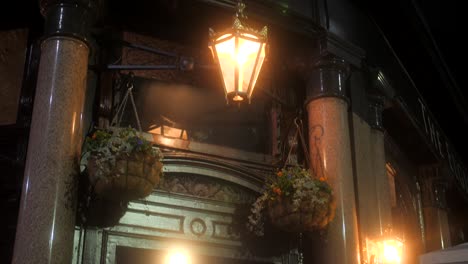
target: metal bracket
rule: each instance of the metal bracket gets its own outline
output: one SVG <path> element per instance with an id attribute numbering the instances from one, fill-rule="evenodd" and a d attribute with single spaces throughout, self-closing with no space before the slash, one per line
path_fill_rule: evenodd
<path id="1" fill-rule="evenodd" d="M 127 47 L 136 49 L 150 53 L 155 54 L 162 56 L 177 58 L 177 62 L 175 64 L 159 65 L 125 65 L 107 64 L 105 68 L 107 70 L 177 70 L 188 71 L 193 70 L 194 66 L 194 59 L 191 57 L 183 56 L 179 56 L 178 54 L 157 49 L 149 47 L 142 45 L 132 43 L 122 40 L 118 40 L 122 45 Z"/>

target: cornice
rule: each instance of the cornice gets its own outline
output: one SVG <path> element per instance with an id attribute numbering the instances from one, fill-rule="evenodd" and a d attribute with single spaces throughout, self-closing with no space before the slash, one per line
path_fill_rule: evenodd
<path id="1" fill-rule="evenodd" d="M 361 68 L 362 62 L 366 54 L 364 50 L 350 42 L 345 40 L 341 38 L 337 35 L 330 32 L 326 32 L 320 39 L 320 53 L 322 56 L 330 54 L 343 58 L 346 62 L 356 67 Z"/>

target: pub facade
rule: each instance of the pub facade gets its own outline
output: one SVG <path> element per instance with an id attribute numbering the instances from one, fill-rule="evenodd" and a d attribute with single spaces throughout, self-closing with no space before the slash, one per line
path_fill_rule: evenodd
<path id="1" fill-rule="evenodd" d="M 209 38 L 208 27 L 220 32 L 231 25 L 240 4 L 236 1 L 201 0 L 187 1 L 139 1 L 130 4 L 123 1 L 76 1 L 40 1 L 41 14 L 46 19 L 42 37 L 30 42 L 28 53 L 37 63 L 24 59 L 25 71 L 36 73 L 24 77 L 22 82 L 35 87 L 28 144 L 12 261 L 18 263 L 167 263 L 167 254 L 176 249 L 183 250 L 191 263 L 417 263 L 421 254 L 466 242 L 466 195 L 468 191 L 467 171 L 452 142 L 438 125 L 438 121 L 376 22 L 366 11 L 366 4 L 344 0 L 314 1 L 245 1 L 246 20 L 253 29 L 268 25 L 268 36 L 263 64 L 250 97 L 235 102 L 224 89 L 227 83 L 208 46 Z M 116 126 L 140 128 L 144 138 L 163 152 L 163 178 L 147 197 L 126 202 L 104 201 L 93 195 L 87 186 L 80 163 L 84 140 L 96 128 Z M 251 205 L 262 192 L 264 184 L 281 166 L 298 164 L 322 176 L 332 187 L 334 199 L 334 218 L 324 230 L 298 233 L 272 231 L 259 238 L 245 233 L 245 205 Z M 382 243 L 398 243 L 398 255 L 387 260 L 378 246 Z"/>

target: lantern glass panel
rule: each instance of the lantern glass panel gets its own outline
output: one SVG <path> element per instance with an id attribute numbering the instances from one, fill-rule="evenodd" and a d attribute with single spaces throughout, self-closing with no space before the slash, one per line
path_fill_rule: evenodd
<path id="1" fill-rule="evenodd" d="M 253 91 L 253 87 L 254 88 L 259 74 L 263 63 L 265 58 L 265 43 L 262 43 L 258 60 L 258 62 L 255 69 L 254 68 L 254 74 L 251 86 L 252 87 L 250 91 L 249 92 L 248 96 L 251 97 Z"/>
<path id="2" fill-rule="evenodd" d="M 215 44 L 215 47 L 223 79 L 225 85 L 226 93 L 234 92 L 235 84 L 235 65 L 234 61 L 235 55 L 235 37 L 228 38 L 233 34 L 225 34 L 217 39 L 216 41 L 223 39 L 226 39 L 219 43 Z"/>
<path id="3" fill-rule="evenodd" d="M 257 60 L 257 55 L 260 50 L 261 43 L 250 39 L 259 39 L 255 36 L 250 34 L 243 34 L 239 39 L 236 60 L 239 69 L 238 92 L 245 93 L 249 92 L 249 85 L 252 79 L 251 78 L 256 70 L 255 68 Z"/>

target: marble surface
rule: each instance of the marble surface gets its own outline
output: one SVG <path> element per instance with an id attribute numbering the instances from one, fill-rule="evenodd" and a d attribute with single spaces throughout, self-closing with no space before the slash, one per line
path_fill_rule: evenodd
<path id="1" fill-rule="evenodd" d="M 352 115 L 353 129 L 354 156 L 356 175 L 359 223 L 361 242 L 363 246 L 366 238 L 372 238 L 380 235 L 380 227 L 379 214 L 377 213 L 378 203 L 376 179 L 377 175 L 381 176 L 381 173 L 379 174 L 374 173 L 374 157 L 373 153 L 375 148 L 382 147 L 373 144 L 370 125 L 357 115 L 353 113 Z M 382 168 L 385 173 L 385 166 Z"/>
<path id="2" fill-rule="evenodd" d="M 342 99 L 334 97 L 326 97 L 310 101 L 307 105 L 309 124 L 309 138 L 311 162 L 314 169 L 319 177 L 325 177 L 331 185 L 333 189 L 337 205 L 335 218 L 329 226 L 326 239 L 325 252 L 326 263 L 338 263 L 343 264 L 358 263 L 359 253 L 358 231 L 352 166 L 348 114 L 348 107 L 347 102 Z"/>
<path id="3" fill-rule="evenodd" d="M 13 259 L 13 263 L 33 263 L 37 264 L 48 263 L 71 263 L 75 220 L 78 163 L 82 139 L 82 117 L 86 85 L 86 80 L 88 57 L 88 47 L 82 42 L 72 38 L 62 37 L 52 37 L 43 42 L 37 85 L 23 186 Z"/>
<path id="4" fill-rule="evenodd" d="M 376 195 L 377 209 L 375 213 L 377 213 L 379 224 L 379 233 L 380 235 L 384 234 L 386 228 L 392 227 L 392 215 L 391 210 L 392 206 L 391 201 L 389 180 L 387 175 L 386 166 L 386 162 L 384 144 L 384 133 L 377 129 L 372 129 L 370 136 L 372 149 L 371 156 L 372 162 L 373 168 L 372 168 L 375 179 L 376 189 L 377 190 Z"/>

